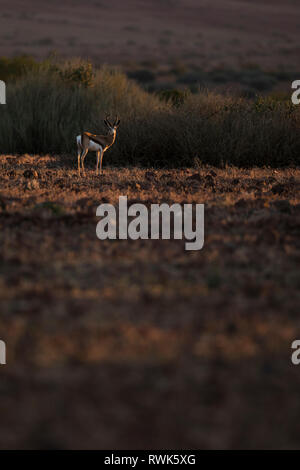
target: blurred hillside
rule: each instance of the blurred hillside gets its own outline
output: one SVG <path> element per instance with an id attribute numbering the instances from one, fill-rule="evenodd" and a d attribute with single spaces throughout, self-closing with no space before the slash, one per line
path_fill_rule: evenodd
<path id="1" fill-rule="evenodd" d="M 109 2 L 102 0 L 71 0 L 46 2 L 45 0 L 1 0 L 1 55 L 18 55 L 26 53 L 40 58 L 55 50 L 63 56 L 81 56 L 102 63 L 127 64 L 133 61 L 138 63 L 148 61 L 164 64 L 174 62 L 175 65 L 190 64 L 206 69 L 223 66 L 243 66 L 250 63 L 265 68 L 287 67 L 293 69 L 296 65 L 299 57 L 300 47 L 299 39 L 300 29 L 299 19 L 300 5 L 297 0 L 266 0 L 262 2 L 258 0 L 216 0 L 212 2 L 205 0 L 113 0 Z"/>

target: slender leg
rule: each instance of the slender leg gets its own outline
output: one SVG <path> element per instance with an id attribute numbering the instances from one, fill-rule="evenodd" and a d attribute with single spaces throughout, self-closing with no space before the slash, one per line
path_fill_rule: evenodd
<path id="1" fill-rule="evenodd" d="M 78 146 L 78 174 L 80 177 L 80 160 L 81 154 L 81 150 Z"/>
<path id="2" fill-rule="evenodd" d="M 104 153 L 103 149 L 101 153 L 100 168 L 100 174 L 102 174 L 102 162 Z"/>
<path id="3" fill-rule="evenodd" d="M 100 156 L 100 151 L 97 151 L 96 153 L 97 157 L 96 170 L 96 175 L 98 175 L 98 171 Z"/>
<path id="4" fill-rule="evenodd" d="M 85 158 L 88 152 L 88 149 L 84 149 L 82 153 L 81 160 L 82 167 L 83 173 L 84 174 L 85 174 L 84 161 Z"/>

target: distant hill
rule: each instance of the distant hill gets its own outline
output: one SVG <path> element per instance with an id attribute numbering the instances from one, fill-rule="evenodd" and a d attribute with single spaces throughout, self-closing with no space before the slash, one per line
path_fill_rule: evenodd
<path id="1" fill-rule="evenodd" d="M 250 63 L 268 68 L 289 67 L 290 69 L 297 68 L 300 54 L 300 25 L 299 21 L 300 3 L 295 0 L 263 0 L 213 0 L 116 0 L 105 1 L 101 0 L 69 0 L 48 2 L 37 0 L 2 0 L 0 16 L 1 20 L 1 55 L 31 54 L 37 57 L 43 57 L 53 50 L 64 56 L 78 56 L 89 57 L 97 62 L 120 63 L 155 61 L 160 64 L 174 62 L 197 65 L 206 68 L 222 66 L 242 66 Z"/>

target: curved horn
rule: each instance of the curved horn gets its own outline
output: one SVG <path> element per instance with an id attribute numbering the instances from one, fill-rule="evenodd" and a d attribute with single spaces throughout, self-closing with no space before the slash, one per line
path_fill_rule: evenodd
<path id="1" fill-rule="evenodd" d="M 114 123 L 114 125 L 115 127 L 118 120 L 118 116 L 116 115 Z"/>
<path id="2" fill-rule="evenodd" d="M 110 115 L 107 115 L 106 118 L 106 120 L 110 127 L 113 127 L 111 124 L 109 120 Z"/>

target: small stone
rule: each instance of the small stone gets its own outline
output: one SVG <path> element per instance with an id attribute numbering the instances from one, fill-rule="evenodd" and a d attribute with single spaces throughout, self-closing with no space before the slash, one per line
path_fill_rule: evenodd
<path id="1" fill-rule="evenodd" d="M 23 176 L 28 179 L 38 178 L 38 173 L 34 170 L 33 170 L 28 169 L 23 172 Z"/>
<path id="2" fill-rule="evenodd" d="M 186 181 L 199 181 L 200 183 L 201 179 L 201 178 L 199 174 L 198 173 L 194 173 L 194 174 L 186 178 Z"/>
<path id="3" fill-rule="evenodd" d="M 209 174 L 208 173 L 205 177 L 206 182 L 213 182 L 213 177 Z"/>
<path id="4" fill-rule="evenodd" d="M 8 175 L 10 179 L 14 179 L 16 176 L 16 171 L 15 170 L 11 170 L 8 174 Z"/>
<path id="5" fill-rule="evenodd" d="M 63 178 L 59 178 L 55 180 L 54 184 L 58 186 L 60 188 L 64 188 L 65 184 L 64 185 L 64 180 Z"/>
<path id="6" fill-rule="evenodd" d="M 276 183 L 277 179 L 272 176 L 271 176 L 267 178 L 266 177 L 265 182 L 267 184 L 272 184 Z"/>
<path id="7" fill-rule="evenodd" d="M 151 171 L 147 171 L 145 174 L 145 178 L 148 180 L 150 180 L 154 178 L 155 177 L 155 173 Z"/>
<path id="8" fill-rule="evenodd" d="M 209 174 L 208 173 L 205 177 L 205 182 L 206 186 L 208 186 L 213 187 L 214 185 L 214 178 Z"/>
<path id="9" fill-rule="evenodd" d="M 278 184 L 274 185 L 271 189 L 272 193 L 275 194 L 281 194 L 283 193 L 285 188 L 283 184 Z"/>
<path id="10" fill-rule="evenodd" d="M 23 188 L 26 190 L 32 190 L 39 189 L 40 187 L 38 180 L 34 179 L 32 180 L 30 180 L 25 183 L 24 182 Z"/>

